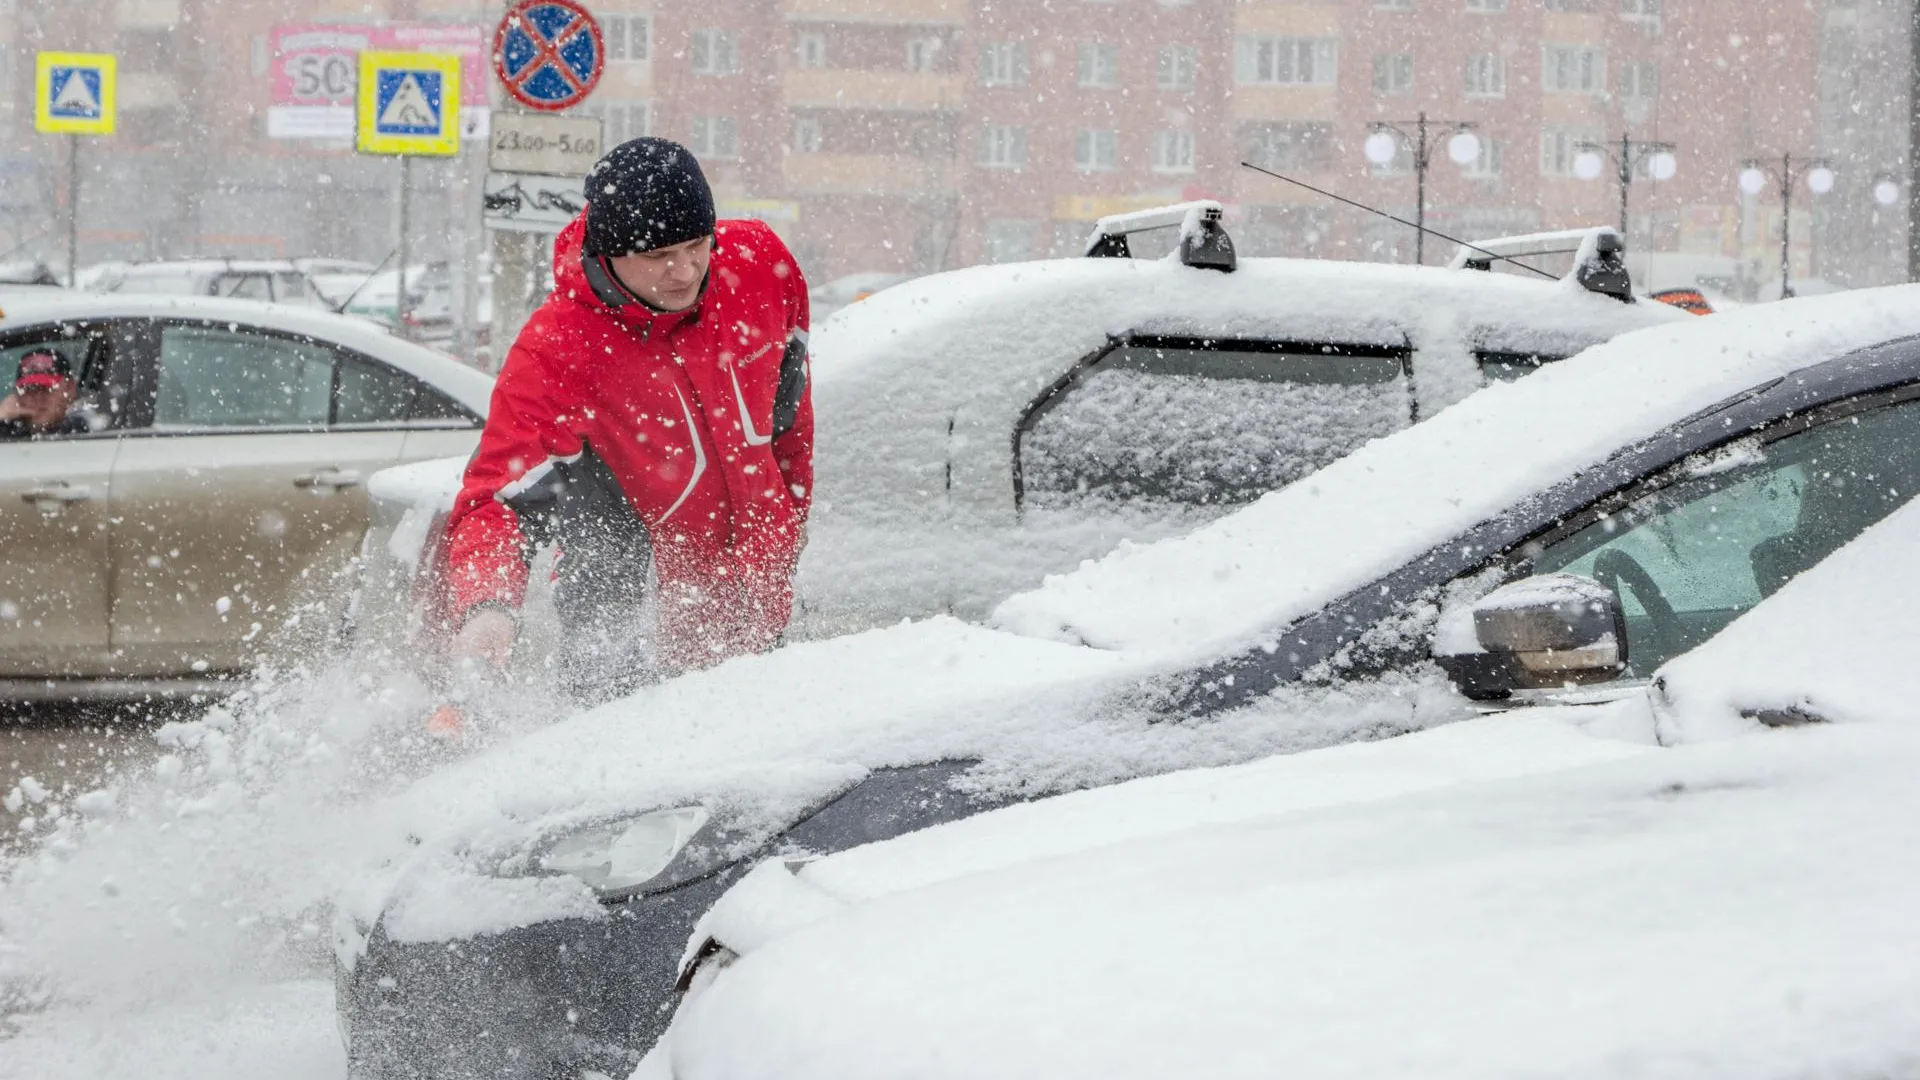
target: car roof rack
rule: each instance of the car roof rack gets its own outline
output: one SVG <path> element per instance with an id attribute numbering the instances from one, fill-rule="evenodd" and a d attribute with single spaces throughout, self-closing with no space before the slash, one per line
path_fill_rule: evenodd
<path id="1" fill-rule="evenodd" d="M 1572 268 L 1566 277 L 1586 289 L 1630 303 L 1634 302 L 1631 280 L 1625 265 L 1625 242 L 1617 230 L 1609 226 L 1592 227 L 1491 238 L 1458 247 L 1449 263 L 1450 268 L 1491 272 L 1495 261 L 1512 261 L 1531 256 L 1572 255 Z"/>
<path id="2" fill-rule="evenodd" d="M 1216 200 L 1198 200 L 1099 218 L 1083 252 L 1086 257 L 1131 258 L 1129 238 L 1134 233 L 1177 227 L 1181 230 L 1179 253 L 1181 263 L 1186 266 L 1232 272 L 1237 268 L 1237 259 L 1232 241 L 1221 224 L 1224 207 Z"/>

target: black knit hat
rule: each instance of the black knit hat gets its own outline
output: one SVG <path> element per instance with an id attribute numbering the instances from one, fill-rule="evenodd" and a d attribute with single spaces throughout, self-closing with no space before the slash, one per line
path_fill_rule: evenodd
<path id="1" fill-rule="evenodd" d="M 643 136 L 617 146 L 597 163 L 584 182 L 587 207 L 583 254 L 614 257 L 666 247 L 711 235 L 715 230 L 716 215 L 712 192 L 696 159 L 688 149 L 670 140 Z"/>

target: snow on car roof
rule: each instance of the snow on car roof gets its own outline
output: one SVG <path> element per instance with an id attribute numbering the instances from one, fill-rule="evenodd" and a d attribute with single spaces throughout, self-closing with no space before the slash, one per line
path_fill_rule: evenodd
<path id="1" fill-rule="evenodd" d="M 1500 512 L 1520 497 L 1557 483 L 1622 448 L 1753 385 L 1880 341 L 1920 333 L 1920 286 L 1897 286 L 1767 305 L 1707 319 L 1696 317 L 1628 334 L 1516 382 L 1491 386 L 1433 419 L 1375 442 L 1280 491 L 1186 535 L 1148 545 L 1126 546 L 999 605 L 994 624 L 1026 634 L 1128 651 L 1175 663 L 1209 659 L 1265 639 L 1287 624 Z"/>
<path id="2" fill-rule="evenodd" d="M 1664 670 L 1650 694 L 1600 707 L 1520 710 L 1396 739 L 1148 779 L 1000 810 L 790 868 L 775 861 L 757 869 L 716 905 L 701 930 L 744 954 L 685 1006 L 664 1046 L 635 1076 L 705 1080 L 745 1075 L 822 1076 L 1265 1076 L 1287 1062 L 1330 1076 L 1877 1075 L 1918 1051 L 1909 1010 L 1920 976 L 1885 959 L 1920 947 L 1910 911 L 1920 816 L 1920 727 L 1910 722 L 1920 630 L 1909 600 L 1920 588 L 1920 505 L 1912 502 Z M 1738 711 L 1796 701 L 1845 724 L 1768 731 Z M 1657 716 L 1660 734 L 1680 750 L 1649 746 Z M 1638 745 L 1590 733 L 1630 732 Z"/>
<path id="3" fill-rule="evenodd" d="M 813 339 L 819 496 L 828 503 L 852 499 L 872 507 L 899 507 L 901 487 L 928 487 L 927 462 L 953 467 L 953 492 L 1005 493 L 985 511 L 1011 515 L 1011 465 L 1002 442 L 1023 410 L 1074 361 L 1103 346 L 1112 335 L 1134 332 L 1215 338 L 1254 337 L 1293 341 L 1422 347 L 1464 338 L 1487 350 L 1565 355 L 1634 328 L 1692 317 L 1657 303 L 1624 304 L 1565 281 L 1528 280 L 1469 271 L 1317 260 L 1247 258 L 1233 274 L 1185 267 L 1176 261 L 1086 258 L 975 267 L 916 279 L 887 289 L 822 321 Z"/>

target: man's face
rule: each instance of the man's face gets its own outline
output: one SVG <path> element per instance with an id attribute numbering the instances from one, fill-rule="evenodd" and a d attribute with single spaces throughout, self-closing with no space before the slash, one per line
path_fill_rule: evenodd
<path id="1" fill-rule="evenodd" d="M 684 311 L 696 303 L 710 263 L 713 243 L 712 235 L 680 244 L 651 251 L 609 258 L 609 263 L 620 281 L 632 292 L 653 307 L 666 312 Z"/>
<path id="2" fill-rule="evenodd" d="M 28 422 L 38 430 L 49 430 L 64 419 L 76 400 L 77 388 L 73 378 L 63 378 L 54 386 L 21 386 L 16 389 L 21 408 Z"/>

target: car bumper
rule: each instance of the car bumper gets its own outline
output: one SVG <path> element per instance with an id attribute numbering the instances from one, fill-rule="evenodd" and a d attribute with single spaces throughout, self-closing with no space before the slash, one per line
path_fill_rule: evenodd
<path id="1" fill-rule="evenodd" d="M 677 999 L 677 966 L 697 920 L 736 879 L 737 870 L 696 881 L 666 892 L 608 906 L 608 918 L 556 920 L 497 934 L 448 942 L 404 943 L 391 941 L 376 926 L 354 966 L 336 968 L 336 1006 L 347 1047 L 351 1080 L 490 1077 L 574 1080 L 589 1071 L 624 1079 L 669 1024 Z"/>

